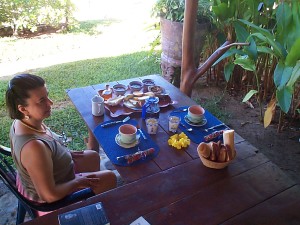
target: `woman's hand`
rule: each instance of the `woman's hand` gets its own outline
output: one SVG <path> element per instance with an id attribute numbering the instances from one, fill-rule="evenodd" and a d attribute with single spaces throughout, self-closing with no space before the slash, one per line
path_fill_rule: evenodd
<path id="1" fill-rule="evenodd" d="M 98 186 L 101 181 L 101 179 L 95 175 L 86 175 L 79 173 L 81 174 L 76 174 L 76 176 L 75 178 L 78 184 L 78 187 L 79 189 L 84 188 L 91 187 L 92 189 Z"/>
<path id="2" fill-rule="evenodd" d="M 71 155 L 73 159 L 80 158 L 84 157 L 84 151 L 70 151 Z"/>

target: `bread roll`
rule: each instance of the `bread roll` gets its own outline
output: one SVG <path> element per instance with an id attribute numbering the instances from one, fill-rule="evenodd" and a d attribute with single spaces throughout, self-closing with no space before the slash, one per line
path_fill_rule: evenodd
<path id="1" fill-rule="evenodd" d="M 225 145 L 226 150 L 227 152 L 227 156 L 226 161 L 229 161 L 233 159 L 234 155 L 234 153 L 231 149 L 229 145 Z"/>
<path id="2" fill-rule="evenodd" d="M 134 91 L 132 94 L 135 96 L 139 97 L 143 96 L 143 92 L 139 91 Z"/>
<path id="3" fill-rule="evenodd" d="M 204 142 L 200 143 L 197 149 L 199 157 L 201 155 L 203 157 L 208 159 L 211 153 L 211 151 L 207 143 Z"/>
<path id="4" fill-rule="evenodd" d="M 147 92 L 143 94 L 146 96 L 148 96 L 153 97 L 154 95 L 154 93 L 152 92 Z"/>
<path id="5" fill-rule="evenodd" d="M 228 151 L 230 151 L 230 156 L 233 157 L 234 155 L 235 150 L 234 143 L 234 130 L 225 130 L 223 133 L 223 141 L 225 146 L 228 145 L 229 147 Z"/>
<path id="6" fill-rule="evenodd" d="M 141 97 L 137 97 L 137 100 L 142 101 L 144 101 L 150 97 L 148 96 L 143 96 Z"/>
<path id="7" fill-rule="evenodd" d="M 125 101 L 129 101 L 128 100 L 134 97 L 134 95 L 132 94 L 126 94 L 125 98 L 124 99 Z"/>
<path id="8" fill-rule="evenodd" d="M 211 150 L 210 158 L 208 158 L 212 161 L 216 161 L 217 160 L 218 152 L 219 148 L 218 150 L 218 144 L 214 142 L 210 142 L 209 145 L 209 146 Z"/>
<path id="9" fill-rule="evenodd" d="M 226 162 L 227 155 L 227 151 L 225 146 L 223 145 L 221 145 L 221 146 L 218 157 L 217 161 L 220 162 Z"/>

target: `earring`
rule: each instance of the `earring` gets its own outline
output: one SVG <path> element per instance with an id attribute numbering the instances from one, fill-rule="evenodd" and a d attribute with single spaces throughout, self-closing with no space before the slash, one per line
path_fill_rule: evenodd
<path id="1" fill-rule="evenodd" d="M 25 120 L 29 120 L 30 117 L 27 115 L 25 115 L 24 118 Z"/>

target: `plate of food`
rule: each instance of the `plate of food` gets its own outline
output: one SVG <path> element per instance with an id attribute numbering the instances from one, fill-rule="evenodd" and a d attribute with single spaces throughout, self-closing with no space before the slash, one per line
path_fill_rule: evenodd
<path id="1" fill-rule="evenodd" d="M 144 95 L 146 94 L 145 92 L 142 96 L 138 95 L 140 96 L 133 96 L 135 95 L 131 96 L 131 94 L 128 98 L 128 96 L 124 98 L 123 105 L 128 108 L 135 110 L 141 110 L 143 105 L 144 105 L 145 101 L 151 96 L 149 95 Z M 152 97 L 152 94 L 151 95 Z"/>
<path id="2" fill-rule="evenodd" d="M 142 107 L 144 104 L 147 98 L 155 96 L 155 94 L 154 93 L 149 91 L 144 93 L 142 90 L 138 91 L 131 92 L 131 90 L 127 90 L 124 96 L 117 96 L 114 92 L 112 98 L 106 101 L 105 104 L 105 108 L 107 112 L 110 116 L 114 118 L 118 117 L 122 115 L 129 115 L 136 112 L 140 113 L 142 111 Z M 159 102 L 158 103 L 160 108 L 166 107 L 170 105 L 176 104 L 177 102 L 171 99 L 170 95 L 166 95 L 162 98 L 157 96 L 159 98 Z"/>

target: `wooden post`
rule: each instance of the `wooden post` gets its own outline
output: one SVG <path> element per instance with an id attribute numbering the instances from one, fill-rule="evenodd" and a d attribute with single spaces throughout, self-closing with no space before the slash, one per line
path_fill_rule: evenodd
<path id="1" fill-rule="evenodd" d="M 195 76 L 196 74 L 196 68 L 193 55 L 194 53 L 193 48 L 194 50 L 194 40 L 196 23 L 198 3 L 198 0 L 186 0 L 185 3 L 184 22 L 183 27 L 182 50 L 182 59 L 181 78 L 180 89 L 181 91 L 191 97 L 193 82 L 192 84 L 190 78 Z"/>
<path id="2" fill-rule="evenodd" d="M 194 40 L 197 14 L 198 0 L 186 0 L 185 3 L 184 21 L 183 26 L 182 51 L 182 60 L 181 77 L 180 90 L 191 98 L 191 96 L 194 83 L 213 65 L 214 61 L 215 62 L 230 48 L 233 46 L 244 45 L 248 45 L 251 43 L 232 43 L 231 37 L 228 37 L 228 40 L 213 53 L 204 63 L 200 68 L 196 68 L 193 55 L 194 53 L 193 48 L 194 50 Z"/>

